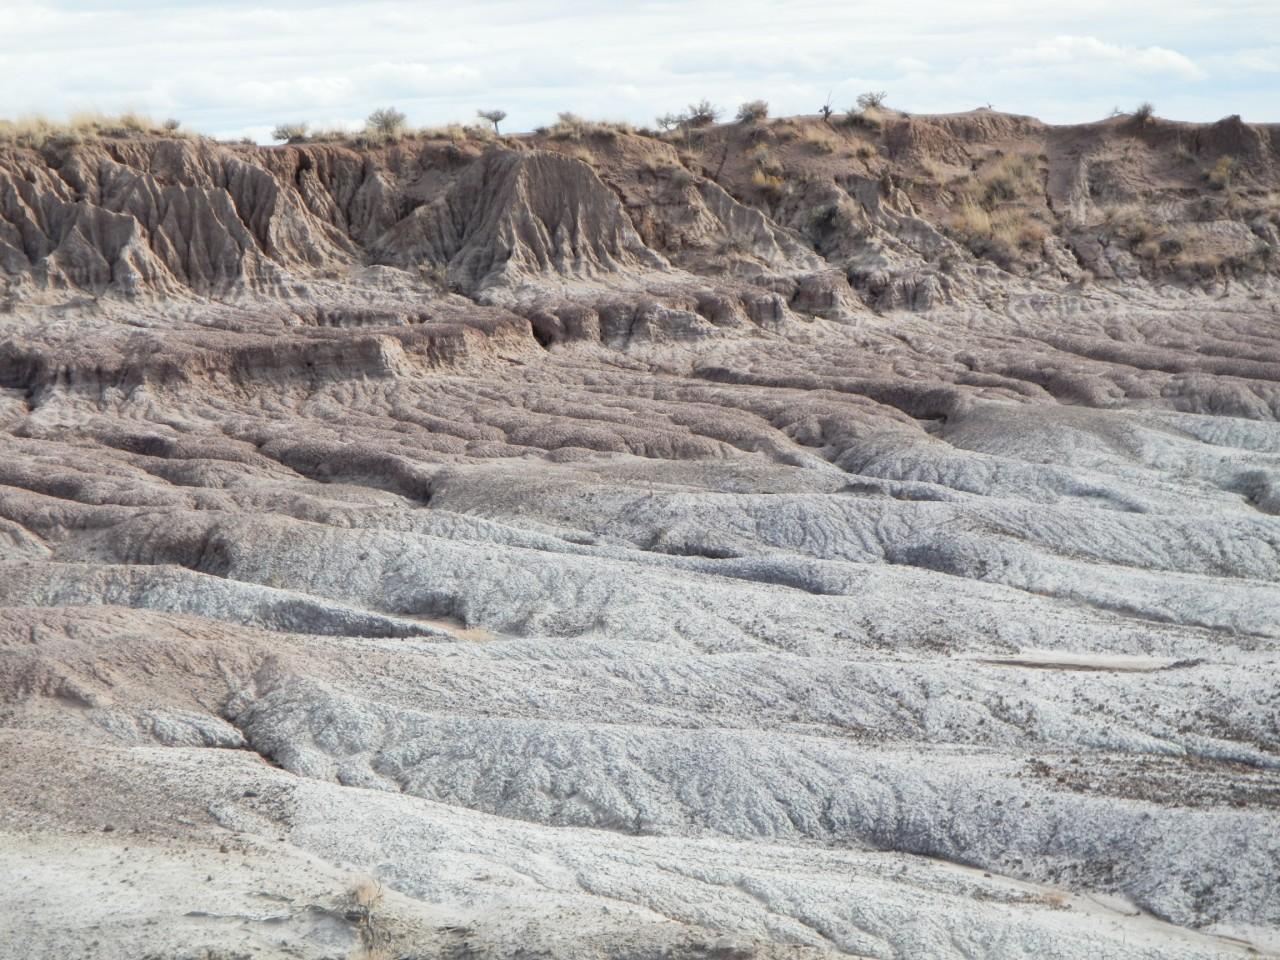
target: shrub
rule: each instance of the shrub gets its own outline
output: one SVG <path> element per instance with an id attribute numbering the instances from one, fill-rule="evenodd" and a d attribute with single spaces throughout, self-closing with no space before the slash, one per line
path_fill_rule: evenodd
<path id="1" fill-rule="evenodd" d="M 1222 155 L 1217 161 L 1212 169 L 1205 175 L 1210 186 L 1215 189 L 1225 189 L 1230 186 L 1232 171 L 1234 164 L 1234 158 L 1228 155 Z"/>
<path id="2" fill-rule="evenodd" d="M 1127 241 L 1134 246 L 1139 246 L 1156 238 L 1159 232 L 1155 224 L 1150 220 L 1144 207 L 1138 204 L 1130 204 L 1112 208 L 1106 212 L 1105 224 L 1113 234 Z"/>
<path id="3" fill-rule="evenodd" d="M 839 142 L 838 136 L 825 127 L 819 126 L 817 127 L 806 127 L 803 131 L 801 137 L 804 143 L 817 152 L 827 154 L 834 153 Z"/>
<path id="4" fill-rule="evenodd" d="M 1019 252 L 1032 252 L 1040 248 L 1048 234 L 1047 227 L 1015 206 L 1003 205 L 991 210 L 967 197 L 951 216 L 948 225 L 952 234 L 974 253 L 1007 267 L 1017 260 Z"/>
<path id="5" fill-rule="evenodd" d="M 864 111 L 880 109 L 884 106 L 887 94 L 883 91 L 870 91 L 859 95 L 856 99 L 856 103 L 859 110 Z"/>
<path id="6" fill-rule="evenodd" d="M 136 134 L 153 132 L 157 129 L 157 125 L 150 118 L 132 111 L 128 111 L 119 116 L 118 121 L 119 126 L 128 134 Z"/>
<path id="7" fill-rule="evenodd" d="M 495 134 L 500 134 L 499 123 L 506 118 L 507 114 L 504 110 L 498 109 L 491 109 L 489 110 L 477 110 L 477 116 L 491 123 Z"/>
<path id="8" fill-rule="evenodd" d="M 590 131 L 590 124 L 581 117 L 571 112 L 558 112 L 556 123 L 550 128 L 550 135 L 556 139 L 567 140 L 582 140 Z"/>
<path id="9" fill-rule="evenodd" d="M 655 118 L 656 125 L 664 131 L 671 131 L 682 125 L 686 120 L 686 116 L 683 114 L 666 113 Z"/>
<path id="10" fill-rule="evenodd" d="M 634 132 L 630 124 L 623 121 L 595 121 L 587 120 L 571 112 L 560 112 L 557 121 L 551 128 L 540 131 L 556 139 L 577 141 L 592 138 L 613 139 L 623 134 L 630 134 Z"/>
<path id="11" fill-rule="evenodd" d="M 736 114 L 736 119 L 742 123 L 755 123 L 767 118 L 769 109 L 767 101 L 757 99 L 740 104 Z"/>
<path id="12" fill-rule="evenodd" d="M 1152 103 L 1145 101 L 1137 106 L 1131 115 L 1135 122 L 1141 125 L 1145 125 L 1154 121 L 1154 112 L 1155 108 Z"/>
<path id="13" fill-rule="evenodd" d="M 595 168 L 597 164 L 596 156 L 586 146 L 576 145 L 565 149 L 563 155 L 577 160 Z"/>
<path id="14" fill-rule="evenodd" d="M 162 128 L 165 132 L 173 134 L 178 132 L 182 122 L 174 118 L 167 118 L 162 123 Z"/>
<path id="15" fill-rule="evenodd" d="M 291 144 L 304 142 L 309 138 L 306 123 L 284 123 L 276 126 L 271 134 L 273 139 Z"/>
<path id="16" fill-rule="evenodd" d="M 483 140 L 492 139 L 494 135 L 490 127 L 473 124 L 465 125 L 454 122 L 441 127 L 422 128 L 418 134 L 426 138 L 439 139 L 448 139 L 455 142 L 473 139 L 479 139 Z"/>
<path id="17" fill-rule="evenodd" d="M 374 110 L 368 117 L 366 123 L 366 132 L 372 137 L 385 142 L 398 139 L 402 136 L 407 118 L 404 113 L 392 107 Z"/>
<path id="18" fill-rule="evenodd" d="M 980 201 L 989 208 L 998 203 L 1015 200 L 1039 192 L 1039 166 L 1033 154 L 1019 154 L 1009 154 L 1001 157 L 977 178 L 981 193 Z"/>
<path id="19" fill-rule="evenodd" d="M 1205 279 L 1211 279 L 1217 274 L 1223 263 L 1223 257 L 1217 254 L 1184 252 L 1172 258 L 1172 267 L 1184 280 Z"/>
<path id="20" fill-rule="evenodd" d="M 721 112 L 707 100 L 705 99 L 690 105 L 684 119 L 691 127 L 702 127 L 714 124 L 719 117 Z"/>
<path id="21" fill-rule="evenodd" d="M 873 132 L 877 132 L 883 127 L 883 117 L 879 108 L 873 106 L 865 108 L 857 107 L 851 107 L 846 112 L 846 123 L 851 126 L 864 128 Z"/>
<path id="22" fill-rule="evenodd" d="M 424 262 L 419 264 L 419 275 L 425 282 L 442 291 L 446 292 L 450 289 L 447 264 L 435 262 Z"/>
<path id="23" fill-rule="evenodd" d="M 751 183 L 754 187 L 764 194 L 776 197 L 782 193 L 784 186 L 784 181 L 781 177 L 770 174 L 758 168 L 753 174 Z"/>

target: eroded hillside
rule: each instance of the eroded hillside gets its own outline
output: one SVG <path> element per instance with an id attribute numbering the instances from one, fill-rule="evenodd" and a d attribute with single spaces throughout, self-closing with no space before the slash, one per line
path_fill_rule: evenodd
<path id="1" fill-rule="evenodd" d="M 0 149 L 0 757 L 0 901 L 0 954 L 367 957 L 1235 956 L 1280 948 L 1280 586 L 1280 298 L 1276 282 L 1280 128 L 1122 119 L 1072 128 L 992 112 L 922 118 L 872 110 L 847 119 L 792 118 L 643 136 L 613 126 L 569 123 L 524 138 L 419 137 L 377 147 L 321 142 L 269 148 L 152 135 Z"/>

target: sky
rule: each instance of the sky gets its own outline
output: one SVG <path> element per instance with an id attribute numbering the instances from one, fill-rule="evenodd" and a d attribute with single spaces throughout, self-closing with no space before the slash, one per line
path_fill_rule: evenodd
<path id="1" fill-rule="evenodd" d="M 210 135 L 271 141 L 271 130 L 283 121 L 355 128 L 375 107 L 396 106 L 415 127 L 474 121 L 476 109 L 506 109 L 505 133 L 551 124 L 559 111 L 643 125 L 704 97 L 731 113 L 743 100 L 766 99 L 774 116 L 815 112 L 826 100 L 841 111 L 866 90 L 884 90 L 889 106 L 920 113 L 962 111 L 985 105 L 1058 123 L 1087 122 L 1149 100 L 1163 118 L 1207 121 L 1238 112 L 1248 121 L 1280 121 L 1280 0 L 993 2 L 989 0 L 879 0 L 875 2 L 708 0 L 537 4 L 494 0 L 345 2 L 156 2 L 149 0 L 16 3 L 0 0 L 0 117 L 136 110 Z"/>

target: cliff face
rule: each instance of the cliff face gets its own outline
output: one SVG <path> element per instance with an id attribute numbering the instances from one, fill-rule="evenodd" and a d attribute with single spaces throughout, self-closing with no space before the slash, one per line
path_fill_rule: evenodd
<path id="1" fill-rule="evenodd" d="M 571 141 L 540 135 L 491 143 L 407 140 L 389 148 L 358 150 L 333 144 L 265 149 L 180 139 L 114 140 L 0 152 L 0 262 L 12 291 L 68 289 L 136 296 L 224 293 L 242 287 L 263 290 L 356 265 L 379 263 L 430 270 L 467 295 L 528 302 L 582 279 L 673 288 L 731 279 L 741 286 L 797 288 L 813 275 L 830 274 L 823 296 L 833 304 L 921 308 L 978 294 L 992 270 L 1053 290 L 1082 277 L 1196 286 L 1255 281 L 1276 272 L 1280 131 L 1229 119 L 1203 126 L 1125 119 L 1078 127 L 1050 127 L 1029 119 L 981 112 L 945 117 L 871 116 L 859 122 L 804 119 L 728 125 L 665 140 L 591 127 Z"/>

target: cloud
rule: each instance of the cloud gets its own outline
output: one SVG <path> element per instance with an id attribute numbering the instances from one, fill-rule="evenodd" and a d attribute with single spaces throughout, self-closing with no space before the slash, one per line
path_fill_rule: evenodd
<path id="1" fill-rule="evenodd" d="M 1064 35 L 1040 42 L 1029 48 L 1015 51 L 1003 59 L 1005 63 L 1019 65 L 1035 65 L 1052 68 L 1070 68 L 1074 70 L 1090 70 L 1102 65 L 1143 74 L 1169 74 L 1182 79 L 1194 81 L 1204 79 L 1208 74 L 1188 57 L 1174 50 L 1156 46 L 1140 47 L 1126 46 L 1108 43 L 1091 36 L 1076 36 Z"/>
<path id="2" fill-rule="evenodd" d="M 1244 50 L 1224 56 L 1213 57 L 1211 61 L 1214 65 L 1224 70 L 1242 71 L 1248 73 L 1280 73 L 1280 47 L 1266 49 Z"/>
<path id="3" fill-rule="evenodd" d="M 520 130 L 547 123 L 562 109 L 649 124 L 654 116 L 706 96 L 730 111 L 742 99 L 767 98 L 775 115 L 813 111 L 829 96 L 841 108 L 866 89 L 888 90 L 891 103 L 916 112 L 968 109 L 982 102 L 1060 122 L 1097 118 L 1115 104 L 1157 99 L 1164 115 L 1206 120 L 1237 111 L 1253 119 L 1272 119 L 1277 48 L 1260 48 L 1258 38 L 1280 35 L 1280 7 L 1271 0 L 1218 0 L 1211 6 L 1189 0 L 1075 0 L 1070 4 L 1013 4 L 1005 0 L 916 0 L 912 5 L 759 0 L 572 0 L 540 8 L 518 0 L 373 0 L 358 4 L 321 0 L 194 0 L 177 5 L 155 0 L 48 0 L 34 4 L 0 1 L 0 64 L 6 77 L 31 78 L 33 82 L 0 84 L 0 114 L 131 108 L 179 117 L 191 127 L 208 131 L 254 132 L 284 121 L 362 117 L 375 107 L 396 104 L 418 125 L 471 119 L 477 107 L 502 107 L 511 115 L 505 128 Z"/>

